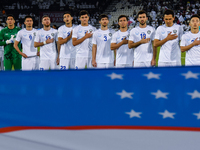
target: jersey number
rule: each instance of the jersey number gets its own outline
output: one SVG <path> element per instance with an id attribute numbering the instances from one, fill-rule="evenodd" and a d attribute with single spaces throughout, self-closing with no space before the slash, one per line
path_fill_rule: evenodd
<path id="1" fill-rule="evenodd" d="M 29 39 L 32 40 L 32 35 L 29 35 Z"/>
<path id="2" fill-rule="evenodd" d="M 46 41 L 48 39 L 51 39 L 51 37 L 47 35 L 46 37 Z"/>
<path id="3" fill-rule="evenodd" d="M 66 70 L 66 66 L 61 66 L 60 70 Z"/>
<path id="4" fill-rule="evenodd" d="M 140 34 L 142 40 L 143 36 L 145 40 L 146 38 L 146 34 L 144 33 L 142 34 Z"/>
<path id="5" fill-rule="evenodd" d="M 107 36 L 104 36 L 104 41 L 107 41 Z"/>

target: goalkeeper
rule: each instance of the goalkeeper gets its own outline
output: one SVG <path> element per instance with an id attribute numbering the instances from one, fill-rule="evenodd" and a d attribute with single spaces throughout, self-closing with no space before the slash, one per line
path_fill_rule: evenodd
<path id="1" fill-rule="evenodd" d="M 11 70 L 13 65 L 15 70 L 21 70 L 21 55 L 14 49 L 13 44 L 16 37 L 16 35 L 20 29 L 20 28 L 15 26 L 15 20 L 13 15 L 8 15 L 7 17 L 6 24 L 7 22 L 7 27 L 1 30 L 0 33 L 0 46 L 4 46 L 4 66 L 5 70 Z M 18 47 L 19 47 L 21 51 L 21 43 L 19 43 Z"/>

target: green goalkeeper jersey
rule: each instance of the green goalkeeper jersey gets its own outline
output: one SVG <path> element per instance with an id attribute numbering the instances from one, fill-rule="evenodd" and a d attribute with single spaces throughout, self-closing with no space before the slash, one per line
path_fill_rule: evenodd
<path id="1" fill-rule="evenodd" d="M 8 59 L 16 59 L 21 58 L 21 55 L 17 52 L 13 46 L 14 43 L 8 44 L 6 44 L 6 40 L 9 40 L 11 37 L 11 35 L 14 35 L 14 38 L 16 38 L 16 36 L 19 30 L 20 30 L 22 29 L 16 26 L 12 29 L 10 29 L 7 27 L 5 28 L 0 31 L 0 46 L 4 46 L 4 57 Z M 19 48 L 21 51 L 21 44 L 20 42 L 18 46 Z"/>

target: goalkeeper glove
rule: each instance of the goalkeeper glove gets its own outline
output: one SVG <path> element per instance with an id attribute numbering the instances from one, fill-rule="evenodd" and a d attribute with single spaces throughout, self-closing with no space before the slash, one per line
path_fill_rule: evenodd
<path id="1" fill-rule="evenodd" d="M 6 44 L 9 44 L 14 43 L 15 40 L 14 35 L 11 35 L 11 38 L 8 40 L 6 40 Z"/>

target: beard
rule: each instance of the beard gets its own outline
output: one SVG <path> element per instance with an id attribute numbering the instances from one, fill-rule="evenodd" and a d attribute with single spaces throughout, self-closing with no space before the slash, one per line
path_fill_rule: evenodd
<path id="1" fill-rule="evenodd" d="M 46 27 L 49 27 L 50 25 L 51 24 L 47 25 L 43 25 Z"/>
<path id="2" fill-rule="evenodd" d="M 146 24 L 145 23 L 144 21 L 143 23 L 141 22 L 139 23 L 142 25 Z"/>

